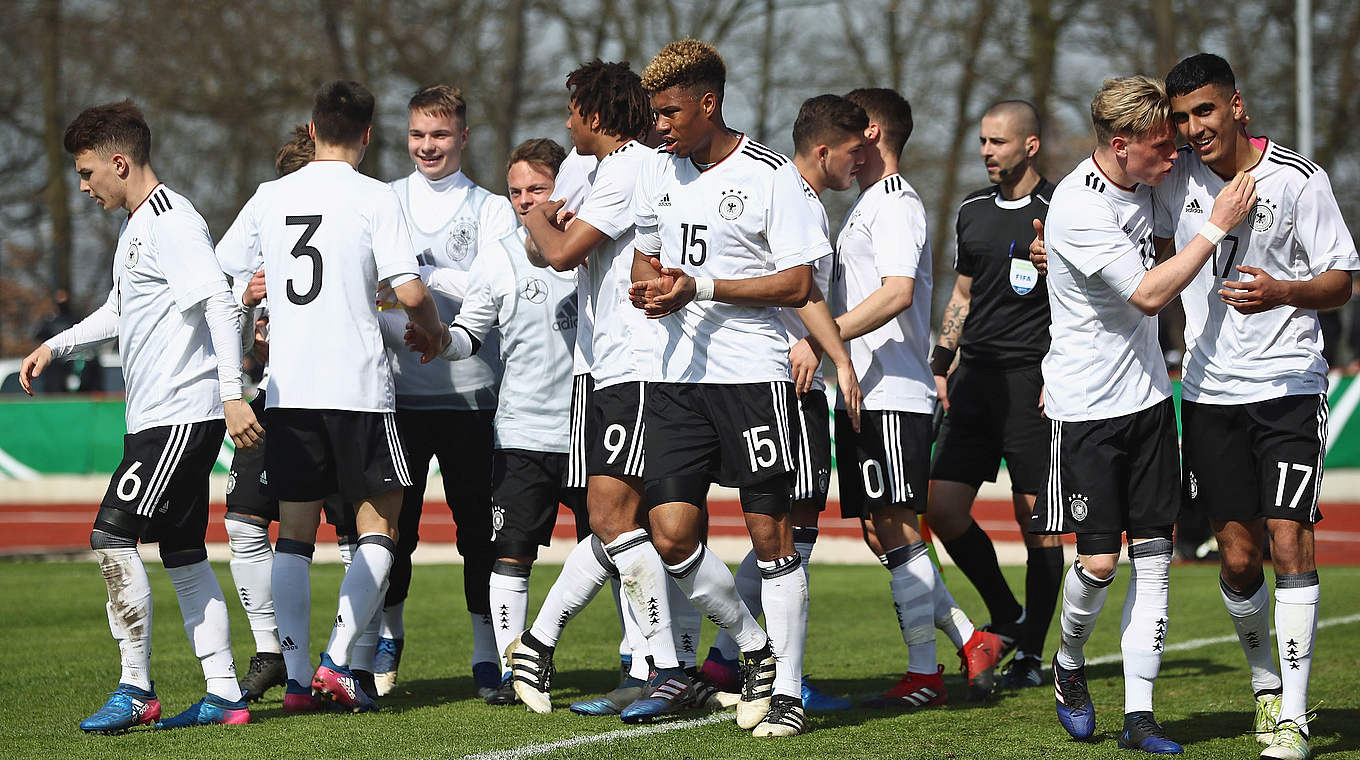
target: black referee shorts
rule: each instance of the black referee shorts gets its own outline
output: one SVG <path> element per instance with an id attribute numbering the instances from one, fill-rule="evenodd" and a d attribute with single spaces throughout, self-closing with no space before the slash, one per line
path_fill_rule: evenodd
<path id="1" fill-rule="evenodd" d="M 930 479 L 963 483 L 978 488 L 984 481 L 995 482 L 1002 458 L 1006 461 L 1013 493 L 1038 494 L 1048 467 L 1049 426 L 1038 405 L 1043 380 L 1040 366 L 1019 368 L 1007 371 L 975 366 L 961 361 L 948 382 L 950 407 L 935 445 Z"/>

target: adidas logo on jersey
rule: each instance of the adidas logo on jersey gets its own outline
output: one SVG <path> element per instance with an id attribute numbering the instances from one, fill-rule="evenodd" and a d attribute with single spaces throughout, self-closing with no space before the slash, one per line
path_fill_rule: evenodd
<path id="1" fill-rule="evenodd" d="M 1186 206 L 1184 210 L 1187 213 L 1195 213 L 1202 214 L 1203 212 L 1202 206 L 1199 204 L 1198 199 L 1192 198 Z"/>
<path id="2" fill-rule="evenodd" d="M 672 205 L 668 193 L 664 194 L 657 204 L 658 207 L 669 207 Z"/>

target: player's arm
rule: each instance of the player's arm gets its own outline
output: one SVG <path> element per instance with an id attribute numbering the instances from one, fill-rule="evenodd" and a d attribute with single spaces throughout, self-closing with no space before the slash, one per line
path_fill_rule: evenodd
<path id="1" fill-rule="evenodd" d="M 935 380 L 938 396 L 947 412 L 949 408 L 946 380 L 955 358 L 962 329 L 971 308 L 971 290 L 973 278 L 960 273 L 956 278 L 950 299 L 945 309 L 938 342 L 931 352 L 930 364 Z"/>
<path id="2" fill-rule="evenodd" d="M 513 272 L 495 265 L 505 260 L 496 248 L 481 252 L 470 268 L 468 292 L 456 320 L 443 329 L 447 342 L 441 350 L 435 343 L 436 337 L 408 322 L 404 339 L 410 350 L 424 353 L 428 351 L 435 352 L 440 358 L 450 361 L 459 361 L 477 354 L 487 336 L 500 322 L 500 311 L 507 297 L 513 297 L 515 288 Z"/>
<path id="3" fill-rule="evenodd" d="M 32 397 L 32 380 L 40 375 L 54 359 L 60 359 L 91 348 L 117 337 L 119 317 L 116 284 L 104 304 L 78 323 L 50 338 L 31 352 L 22 362 L 19 379 L 21 388 Z"/>
<path id="4" fill-rule="evenodd" d="M 398 275 L 389 282 L 398 301 L 404 308 L 412 325 L 435 337 L 427 350 L 422 351 L 422 363 L 430 361 L 448 346 L 449 341 L 448 334 L 441 322 L 431 294 L 422 281 L 413 275 Z"/>
<path id="5" fill-rule="evenodd" d="M 791 363 L 794 368 L 794 377 L 799 395 L 805 392 L 811 387 L 811 377 L 806 371 L 800 374 L 798 368 L 800 364 L 816 372 L 820 363 L 820 356 L 824 353 L 831 359 L 837 370 L 837 382 L 845 401 L 853 427 L 858 433 L 860 408 L 862 396 L 849 352 L 819 288 L 814 284 L 807 303 L 797 309 L 798 315 L 809 332 L 809 336 L 797 342 L 790 352 Z"/>
<path id="6" fill-rule="evenodd" d="M 565 201 L 557 200 L 542 203 L 528 210 L 522 217 L 531 239 L 550 266 L 557 271 L 568 271 L 585 262 L 591 250 L 608 236 L 587 221 L 576 216 L 574 223 L 567 225 L 560 224 L 558 218 Z"/>
<path id="7" fill-rule="evenodd" d="M 912 306 L 915 277 L 889 276 L 881 279 L 882 285 L 855 307 L 836 319 L 843 338 L 849 340 L 865 335 L 882 326 L 899 314 Z"/>
<path id="8" fill-rule="evenodd" d="M 801 307 L 806 303 L 813 284 L 811 266 L 799 265 L 768 275 L 743 279 L 716 279 L 690 276 L 680 269 L 662 267 L 657 259 L 649 259 L 645 262 L 653 271 L 653 279 L 637 281 L 638 263 L 635 255 L 634 272 L 635 282 L 630 291 L 630 301 L 650 318 L 660 318 L 675 312 L 692 301 L 712 300 L 736 305 L 757 306 Z"/>
<path id="9" fill-rule="evenodd" d="M 1235 268 L 1241 273 L 1252 276 L 1252 280 L 1245 280 L 1224 282 L 1219 294 L 1225 302 L 1231 305 L 1241 313 L 1250 314 L 1268 310 L 1280 305 L 1287 305 L 1306 310 L 1324 310 L 1337 308 L 1347 303 L 1352 292 L 1352 273 L 1344 270 L 1330 270 L 1307 280 L 1297 281 L 1277 280 L 1259 267 L 1240 265 Z"/>

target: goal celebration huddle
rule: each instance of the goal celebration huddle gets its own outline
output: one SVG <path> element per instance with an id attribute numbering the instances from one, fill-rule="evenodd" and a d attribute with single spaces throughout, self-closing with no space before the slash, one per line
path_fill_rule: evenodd
<path id="1" fill-rule="evenodd" d="M 471 678 L 485 703 L 542 715 L 558 709 L 640 725 L 734 708 L 737 728 L 763 738 L 807 733 L 809 711 L 922 710 L 959 700 L 983 703 L 999 690 L 1053 688 L 1053 734 L 1095 741 L 1097 705 L 1087 685 L 1085 649 L 1125 555 L 1128 590 L 1119 624 L 1124 690 L 1119 748 L 1178 755 L 1183 745 L 1155 718 L 1153 694 L 1168 636 L 1173 527 L 1183 506 L 1208 516 L 1221 553 L 1220 595 L 1246 657 L 1222 688 L 1247 713 L 1241 757 L 1311 758 L 1309 680 L 1321 592 L 1313 544 L 1327 434 L 1327 372 L 1317 311 L 1346 304 L 1360 260 L 1322 166 L 1248 129 L 1248 104 L 1227 61 L 1206 52 L 1183 59 L 1164 77 L 1109 78 L 1090 100 L 1093 152 L 1062 178 L 1039 173 L 1043 115 L 1021 98 L 992 103 L 978 119 L 978 147 L 990 182 L 957 206 L 953 285 L 938 333 L 930 329 L 934 254 L 924 202 L 898 164 L 914 129 L 910 102 L 895 90 L 869 87 L 804 100 L 793 127 L 790 158 L 724 120 L 725 61 L 712 45 L 689 38 L 667 44 L 638 72 L 627 62 L 588 61 L 565 77 L 566 141 L 527 139 L 505 159 L 507 198 L 475 184 L 461 170 L 470 127 L 463 93 L 447 83 L 425 86 L 408 98 L 409 175 L 386 183 L 358 171 L 371 139 L 377 99 L 362 83 L 330 80 L 316 91 L 309 120 L 278 150 L 275 179 L 261 184 L 217 241 L 191 201 L 156 177 L 149 125 L 131 100 L 84 109 L 63 135 L 84 192 L 122 221 L 107 302 L 23 360 L 24 390 L 53 362 L 116 338 L 127 386 L 124 452 L 95 517 L 89 540 L 108 588 L 107 617 L 122 667 L 107 703 L 71 720 L 91 734 L 251 722 L 250 704 L 280 689 L 283 713 L 373 712 L 414 666 L 402 667 L 407 601 L 431 461 L 437 461 L 463 562 Z M 856 519 L 889 590 L 866 616 L 896 616 L 903 647 L 879 652 L 904 674 L 889 690 L 854 704 L 804 675 L 804 652 L 838 644 L 809 634 L 809 575 L 834 468 L 841 517 Z M 164 713 L 151 673 L 152 593 L 138 544 L 156 543 L 206 684 L 199 702 Z M 554 698 L 555 653 L 572 619 L 606 588 L 618 612 L 618 687 L 568 704 Z M 1023 589 L 1011 589 L 991 539 L 970 513 L 982 483 L 996 481 L 1003 459 L 1026 555 Z M 231 574 L 257 652 L 240 674 L 232 656 L 228 602 L 206 553 L 209 511 L 225 495 Z M 333 526 L 345 567 L 332 627 L 313 636 L 311 566 L 323 516 Z M 735 488 L 751 546 L 735 573 L 707 546 L 709 489 Z M 538 610 L 528 608 L 539 547 L 548 546 L 561 504 L 575 515 L 577 541 Z M 1178 298 L 1186 315 L 1180 428 L 1158 335 L 1158 313 Z M 922 519 L 979 595 L 990 620 L 973 620 L 960 608 L 931 556 Z M 210 494 L 209 477 L 225 435 L 236 447 L 225 494 Z M 821 196 L 854 188 L 858 194 L 834 236 Z M 253 400 L 243 394 L 242 357 L 268 364 Z M 949 694 L 942 674 L 956 655 L 967 689 Z M 1077 561 L 1065 563 L 1061 535 L 1075 534 Z M 699 645 L 704 618 L 719 628 L 709 649 Z"/>

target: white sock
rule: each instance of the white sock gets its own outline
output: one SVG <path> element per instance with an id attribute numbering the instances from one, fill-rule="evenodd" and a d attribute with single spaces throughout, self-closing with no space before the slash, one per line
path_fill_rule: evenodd
<path id="1" fill-rule="evenodd" d="M 1125 686 L 1125 713 L 1153 711 L 1153 686 L 1160 669 L 1168 626 L 1169 569 L 1172 555 L 1172 544 L 1169 539 L 1158 538 L 1130 544 L 1128 550 L 1131 567 L 1129 587 L 1121 619 L 1121 647 Z"/>
<path id="2" fill-rule="evenodd" d="M 152 595 L 146 570 L 135 546 L 96 549 L 95 552 L 108 589 L 108 600 L 106 607 L 110 630 L 119 647 L 121 670 L 119 681 L 149 691 L 153 688 L 149 674 L 153 612 Z"/>
<path id="3" fill-rule="evenodd" d="M 1105 579 L 1098 579 L 1087 573 L 1078 559 L 1065 576 L 1060 620 L 1061 636 L 1056 656 L 1059 666 L 1070 670 L 1084 666 L 1084 648 L 1105 601 L 1109 587 L 1118 572 Z"/>
<path id="4" fill-rule="evenodd" d="M 223 522 L 229 539 L 231 558 L 229 565 L 234 585 L 246 614 L 258 653 L 280 653 L 271 584 L 273 553 L 267 526 L 252 521 L 233 519 L 229 517 Z"/>
<path id="5" fill-rule="evenodd" d="M 667 576 L 667 590 L 670 607 L 671 629 L 673 646 L 680 667 L 685 668 L 694 667 L 697 663 L 697 653 L 703 617 L 699 611 L 680 589 L 673 579 Z"/>
<path id="6" fill-rule="evenodd" d="M 946 634 L 956 649 L 961 649 L 974 634 L 975 628 L 968 616 L 963 612 L 939 575 L 936 568 L 935 583 L 933 597 L 933 610 L 935 627 Z"/>
<path id="7" fill-rule="evenodd" d="M 792 530 L 795 550 L 799 556 L 803 571 L 807 572 L 813 550 L 819 534 L 818 528 L 814 526 L 794 526 Z"/>
<path id="8" fill-rule="evenodd" d="M 204 559 L 188 565 L 166 568 L 175 590 L 187 634 L 194 652 L 200 661 L 207 685 L 207 692 L 232 702 L 239 701 L 241 696 L 231 649 L 229 619 L 223 591 L 208 561 Z"/>
<path id="9" fill-rule="evenodd" d="M 403 601 L 383 609 L 380 633 L 381 638 L 396 639 L 404 639 L 404 599 Z"/>
<path id="10" fill-rule="evenodd" d="M 1270 616 L 1268 591 L 1263 574 L 1254 584 L 1254 588 L 1239 592 L 1233 589 L 1220 576 L 1220 587 L 1222 598 L 1231 617 L 1250 670 L 1253 693 L 1258 694 L 1264 691 L 1274 691 L 1282 688 L 1281 677 L 1276 666 L 1275 651 L 1271 644 Z"/>
<path id="11" fill-rule="evenodd" d="M 503 668 L 502 653 L 496 651 L 497 646 L 496 629 L 491 614 L 469 612 L 470 622 L 473 634 L 473 649 L 471 657 L 471 664 L 486 662 L 496 664 Z"/>
<path id="12" fill-rule="evenodd" d="M 309 685 L 315 669 L 310 658 L 310 621 L 311 603 L 310 570 L 314 548 L 313 544 L 280 538 L 277 543 L 271 583 L 275 604 L 280 644 L 288 677 L 304 686 Z"/>
<path id="13" fill-rule="evenodd" d="M 353 559 L 341 583 L 334 632 L 326 652 L 335 664 L 347 668 L 351 662 L 353 646 L 376 612 L 381 608 L 384 590 L 395 552 L 395 541 L 382 533 L 368 533 L 360 536 Z"/>
<path id="14" fill-rule="evenodd" d="M 808 596 L 807 576 L 797 555 L 789 555 L 770 562 L 758 561 L 762 577 L 762 596 L 766 603 L 766 625 L 776 661 L 776 671 L 773 689 L 774 693 L 801 698 L 802 669 L 808 619 Z"/>
<path id="15" fill-rule="evenodd" d="M 1275 600 L 1275 621 L 1278 644 L 1283 691 L 1280 720 L 1290 719 L 1300 722 L 1307 709 L 1308 690 L 1320 592 L 1319 573 L 1315 570 L 1308 573 L 1276 575 Z"/>
<path id="16" fill-rule="evenodd" d="M 675 639 L 671 629 L 671 604 L 668 596 L 667 579 L 663 563 L 645 530 L 639 528 L 622 534 L 603 547 L 617 569 L 621 585 L 621 594 L 628 598 L 632 604 L 656 668 L 664 669 L 677 667 L 679 662 Z"/>
<path id="17" fill-rule="evenodd" d="M 891 577 L 890 590 L 903 639 L 908 648 L 908 673 L 933 674 L 939 671 L 935 645 L 934 606 L 933 602 L 936 572 L 924 541 L 894 549 L 887 553 Z"/>
<path id="18" fill-rule="evenodd" d="M 722 561 L 700 544 L 694 553 L 677 565 L 665 566 L 679 587 L 701 612 L 716 624 L 729 631 L 743 652 L 761 651 L 769 642 L 766 633 L 756 622 L 737 594 L 734 580 L 731 573 Z"/>
<path id="19" fill-rule="evenodd" d="M 497 561 L 491 574 L 489 595 L 495 639 L 498 650 L 503 653 L 513 640 L 524 631 L 527 625 L 527 615 L 530 566 Z M 497 659 L 503 672 L 505 668 L 502 660 Z"/>
<path id="20" fill-rule="evenodd" d="M 735 583 L 738 594 L 752 616 L 758 620 L 764 612 L 761 597 L 761 574 L 753 549 L 745 555 L 735 575 Z M 718 648 L 724 658 L 734 660 L 738 658 L 740 650 L 735 641 L 725 630 L 719 629 L 714 646 Z"/>
<path id="21" fill-rule="evenodd" d="M 550 589 L 538 613 L 530 630 L 534 639 L 548 646 L 556 646 L 566 623 L 588 604 L 609 579 L 614 569 L 598 538 L 591 535 L 577 544 L 569 555 L 558 578 Z"/>
<path id="22" fill-rule="evenodd" d="M 644 681 L 648 680 L 650 673 L 648 642 L 642 634 L 641 629 L 631 605 L 626 598 L 621 598 L 621 615 L 624 622 L 624 642 L 630 649 L 629 653 L 631 658 L 629 676 Z M 684 596 L 678 592 L 677 596 Z"/>
<path id="23" fill-rule="evenodd" d="M 381 599 L 385 596 L 388 586 L 388 582 L 385 578 L 379 593 L 379 608 L 375 610 L 368 623 L 355 641 L 351 651 L 351 658 L 350 667 L 354 670 L 360 670 L 372 673 L 374 658 L 379 637 L 382 618 Z"/>

